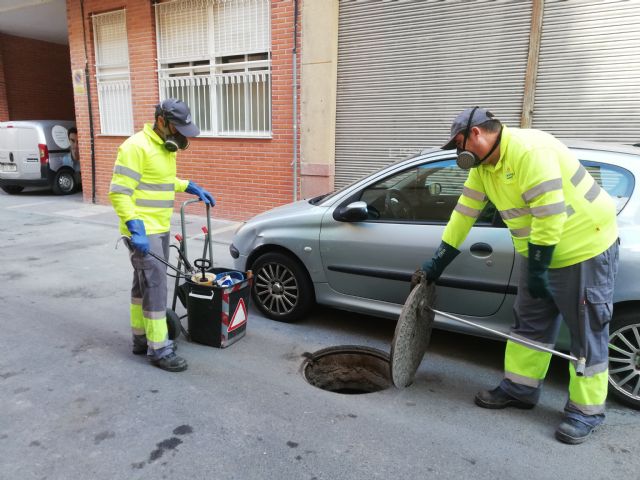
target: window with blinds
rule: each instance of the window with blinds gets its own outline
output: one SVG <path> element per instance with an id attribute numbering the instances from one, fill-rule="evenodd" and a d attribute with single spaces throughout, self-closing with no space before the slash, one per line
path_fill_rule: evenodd
<path id="1" fill-rule="evenodd" d="M 97 83 L 101 129 L 101 134 L 122 135 L 128 135 L 133 133 L 133 121 L 128 49 L 126 26 L 125 9 L 92 16 L 93 24 Z"/>
<path id="2" fill-rule="evenodd" d="M 199 126 L 202 135 L 217 136 L 271 136 L 271 70 L 270 0 L 176 0 L 156 4 L 156 19 L 160 99 L 172 97 L 181 99 L 189 105 L 195 122 Z"/>

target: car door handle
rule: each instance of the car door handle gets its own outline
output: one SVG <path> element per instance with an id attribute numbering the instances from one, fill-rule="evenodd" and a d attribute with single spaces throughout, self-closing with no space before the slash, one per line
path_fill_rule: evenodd
<path id="1" fill-rule="evenodd" d="M 474 255 L 483 258 L 487 257 L 491 255 L 493 251 L 492 247 L 488 243 L 479 242 L 474 244 L 470 248 L 470 252 Z"/>

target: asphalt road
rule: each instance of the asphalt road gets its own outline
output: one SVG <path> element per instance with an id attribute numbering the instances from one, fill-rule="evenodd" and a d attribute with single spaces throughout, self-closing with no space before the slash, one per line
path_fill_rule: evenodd
<path id="1" fill-rule="evenodd" d="M 131 271 L 125 249 L 113 249 L 119 235 L 111 208 L 84 203 L 80 195 L 58 198 L 39 190 L 12 197 L 0 192 L 0 440 L 0 479 L 307 479 L 563 479 L 638 478 L 640 467 L 640 413 L 609 401 L 607 423 L 585 445 L 565 446 L 552 438 L 566 399 L 567 367 L 565 361 L 554 359 L 541 402 L 533 411 L 488 411 L 475 407 L 472 400 L 477 390 L 495 385 L 501 377 L 503 344 L 436 331 L 413 386 L 363 395 L 344 395 L 323 391 L 306 384 L 301 375 L 302 354 L 337 345 L 362 345 L 388 351 L 394 329 L 394 322 L 320 308 L 306 321 L 292 325 L 268 321 L 251 309 L 246 338 L 223 350 L 179 340 L 179 352 L 190 362 L 187 372 L 168 373 L 148 365 L 146 359 L 131 355 L 128 306 Z M 213 226 L 216 264 L 231 266 L 226 247 L 236 225 L 216 218 Z M 189 216 L 189 235 L 196 235 L 203 219 Z M 192 238 L 193 252 L 202 248 L 202 238 Z"/>

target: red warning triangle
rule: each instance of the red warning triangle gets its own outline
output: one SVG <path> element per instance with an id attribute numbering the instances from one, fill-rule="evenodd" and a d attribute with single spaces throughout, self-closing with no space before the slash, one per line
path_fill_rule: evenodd
<path id="1" fill-rule="evenodd" d="M 241 297 L 237 306 L 230 323 L 227 331 L 230 332 L 238 328 L 246 323 L 247 319 L 247 310 L 244 302 Z"/>

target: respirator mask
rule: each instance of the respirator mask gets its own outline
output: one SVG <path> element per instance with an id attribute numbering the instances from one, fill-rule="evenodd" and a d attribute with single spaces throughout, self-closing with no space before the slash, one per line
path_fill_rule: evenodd
<path id="1" fill-rule="evenodd" d="M 466 150 L 466 143 L 472 126 L 472 122 L 474 114 L 479 107 L 474 107 L 471 112 L 464 134 L 464 139 L 462 147 L 457 149 L 457 164 L 461 169 L 468 170 L 477 167 L 483 162 L 492 154 L 499 144 L 501 139 L 502 127 L 494 144 L 488 153 L 482 158 L 478 157 L 478 155 L 473 152 Z"/>
<path id="2" fill-rule="evenodd" d="M 166 150 L 173 153 L 177 151 L 178 149 L 185 150 L 189 147 L 189 142 L 187 138 L 179 132 L 172 133 L 170 127 L 168 126 L 170 123 L 164 115 L 163 116 L 165 127 L 163 127 L 167 130 L 167 134 L 165 136 L 164 143 L 163 145 Z"/>

